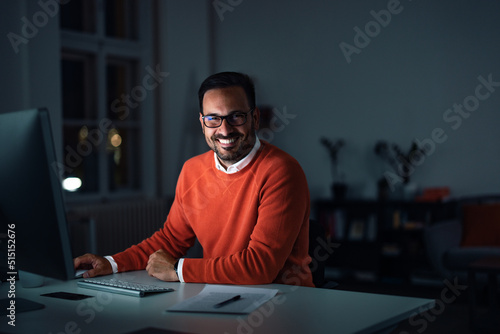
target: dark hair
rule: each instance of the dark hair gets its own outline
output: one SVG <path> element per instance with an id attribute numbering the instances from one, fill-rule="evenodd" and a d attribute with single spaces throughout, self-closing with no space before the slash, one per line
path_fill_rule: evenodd
<path id="1" fill-rule="evenodd" d="M 236 86 L 242 87 L 246 95 L 248 103 L 251 109 L 254 110 L 256 105 L 255 100 L 255 91 L 254 84 L 251 78 L 247 75 L 242 73 L 234 72 L 223 72 L 214 74 L 205 79 L 201 85 L 198 92 L 200 111 L 203 115 L 203 99 L 205 94 L 208 90 Z"/>

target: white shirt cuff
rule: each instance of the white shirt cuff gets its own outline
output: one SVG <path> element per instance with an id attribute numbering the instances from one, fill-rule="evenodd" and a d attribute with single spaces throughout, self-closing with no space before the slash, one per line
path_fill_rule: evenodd
<path id="1" fill-rule="evenodd" d="M 115 260 L 114 260 L 112 256 L 105 256 L 105 257 L 110 263 L 112 267 L 113 273 L 117 273 L 118 271 L 117 264 Z"/>
<path id="2" fill-rule="evenodd" d="M 177 272 L 178 278 L 179 276 L 179 281 L 183 283 L 185 282 L 183 278 L 182 271 L 183 266 L 184 258 L 180 258 L 178 261 Z"/>
<path id="3" fill-rule="evenodd" d="M 182 276 L 182 271 L 184 259 L 182 258 L 178 260 L 178 263 L 177 272 L 180 282 L 184 283 L 183 274 Z M 105 256 L 105 257 L 110 263 L 112 267 L 113 273 L 117 273 L 118 271 L 117 264 L 115 260 L 114 260 L 112 256 Z"/>

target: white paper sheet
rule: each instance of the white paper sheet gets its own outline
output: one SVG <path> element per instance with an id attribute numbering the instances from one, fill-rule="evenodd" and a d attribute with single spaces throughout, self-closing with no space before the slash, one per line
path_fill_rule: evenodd
<path id="1" fill-rule="evenodd" d="M 229 285 L 206 285 L 202 291 L 197 295 L 193 297 L 176 304 L 168 309 L 168 311 L 183 312 L 196 312 L 219 313 L 248 314 L 262 305 L 274 297 L 278 293 L 278 289 L 255 288 L 249 287 L 244 287 Z M 221 307 L 216 307 L 217 304 L 239 295 L 239 299 L 228 303 Z"/>

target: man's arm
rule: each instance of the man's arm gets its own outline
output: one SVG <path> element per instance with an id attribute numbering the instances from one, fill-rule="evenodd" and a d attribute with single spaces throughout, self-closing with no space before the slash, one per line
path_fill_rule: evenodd
<path id="1" fill-rule="evenodd" d="M 125 250 L 109 257 L 110 261 L 104 257 L 92 254 L 86 254 L 74 259 L 74 263 L 75 269 L 90 269 L 83 275 L 86 277 L 91 277 L 110 274 L 114 272 L 122 272 L 134 270 L 142 270 L 148 267 L 148 271 L 150 275 L 161 279 L 177 281 L 180 279 L 173 269 L 173 264 L 177 262 L 177 259 L 185 254 L 187 250 L 194 244 L 195 238 L 194 234 L 182 212 L 182 204 L 179 203 L 179 197 L 176 196 L 173 203 L 164 226 L 150 237 L 137 244 L 132 246 Z M 169 223 L 172 219 L 177 223 L 174 224 Z"/>
<path id="2" fill-rule="evenodd" d="M 178 260 L 174 259 L 170 254 L 161 249 L 150 255 L 146 269 L 149 275 L 164 281 L 180 281 L 176 270 L 174 266 Z M 74 259 L 74 268 L 77 270 L 88 270 L 83 275 L 84 278 L 107 275 L 113 273 L 112 263 L 105 257 L 100 256 L 88 253 Z"/>
<path id="3" fill-rule="evenodd" d="M 119 272 L 145 269 L 151 261 L 151 257 L 153 257 L 153 261 L 161 259 L 154 254 L 162 249 L 168 257 L 162 259 L 167 263 L 175 263 L 177 259 L 183 256 L 190 247 L 194 244 L 195 238 L 194 234 L 182 213 L 181 205 L 177 196 L 169 212 L 166 221 L 161 229 L 157 231 L 150 237 L 137 244 L 123 251 L 112 256 L 117 264 Z M 177 280 L 179 279 L 171 273 L 166 275 Z M 163 275 L 156 272 L 156 275 Z"/>

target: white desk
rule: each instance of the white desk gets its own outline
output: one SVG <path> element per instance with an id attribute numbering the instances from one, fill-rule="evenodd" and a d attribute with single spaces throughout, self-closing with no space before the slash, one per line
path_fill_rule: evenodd
<path id="1" fill-rule="evenodd" d="M 0 333 L 50 333 L 54 334 L 67 333 L 128 333 L 151 327 L 165 330 L 151 333 L 217 333 L 221 334 L 294 333 L 336 333 L 373 333 L 391 327 L 409 318 L 412 313 L 424 311 L 434 306 L 434 300 L 311 288 L 273 284 L 259 287 L 279 288 L 280 292 L 274 299 L 248 315 L 226 315 L 167 312 L 167 308 L 200 292 L 205 284 L 167 283 L 149 277 L 145 271 L 139 271 L 114 275 L 118 278 L 162 285 L 174 288 L 174 292 L 164 293 L 140 298 L 107 293 L 77 287 L 76 280 L 64 282 L 49 279 L 42 288 L 23 289 L 18 281 L 16 287 L 16 297 L 23 297 L 45 305 L 44 309 L 16 314 L 16 328 L 8 325 L 8 317 L 2 316 L 0 327 Z M 95 297 L 77 301 L 65 300 L 39 296 L 43 293 L 62 291 L 91 295 Z M 0 288 L 1 298 L 7 298 L 8 284 L 4 282 Z"/>

